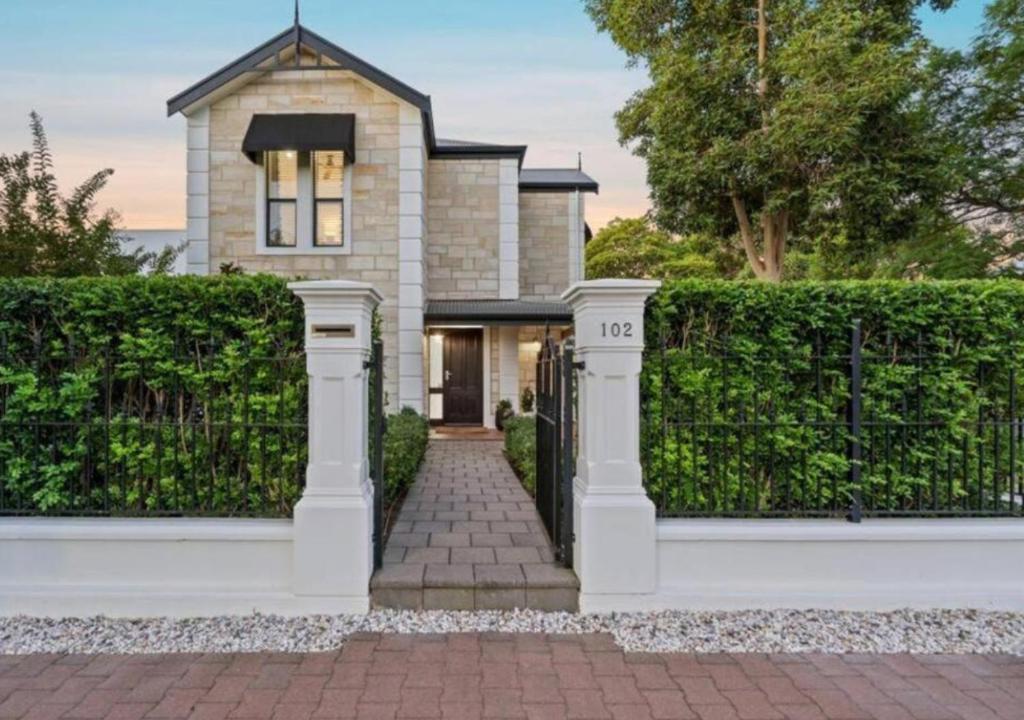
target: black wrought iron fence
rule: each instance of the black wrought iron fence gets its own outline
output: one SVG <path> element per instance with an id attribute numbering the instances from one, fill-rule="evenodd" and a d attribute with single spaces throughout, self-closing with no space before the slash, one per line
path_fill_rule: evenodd
<path id="1" fill-rule="evenodd" d="M 133 351 L 132 343 L 122 344 L 118 351 L 56 347 L 8 348 L 0 338 L 0 515 L 219 516 L 288 517 L 302 490 L 307 450 L 307 384 L 304 355 L 299 351 L 270 354 L 265 344 L 258 349 L 241 340 L 219 346 L 176 343 L 167 352 Z"/>
<path id="2" fill-rule="evenodd" d="M 642 380 L 642 461 L 646 486 L 662 517 L 847 517 L 855 522 L 864 516 L 1024 516 L 1024 477 L 1021 472 L 1022 412 L 1018 406 L 1019 358 L 966 350 L 956 343 L 917 338 L 909 342 L 875 330 L 869 343 L 856 320 L 843 347 L 826 347 L 818 335 L 804 347 L 768 356 L 747 354 L 725 342 L 713 347 L 693 347 L 662 335 L 658 344 L 646 350 Z"/>

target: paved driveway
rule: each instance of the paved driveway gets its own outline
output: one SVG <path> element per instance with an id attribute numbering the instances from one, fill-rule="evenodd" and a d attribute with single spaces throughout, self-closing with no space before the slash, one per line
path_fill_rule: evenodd
<path id="1" fill-rule="evenodd" d="M 1017 720 L 1024 718 L 1024 659 L 1001 656 L 625 655 L 608 636 L 476 635 L 440 636 L 361 635 L 349 641 L 340 652 L 308 655 L 0 656 L 0 719 L 35 720 L 247 719 L 294 720 L 345 718 L 679 718 L 709 720 Z"/>

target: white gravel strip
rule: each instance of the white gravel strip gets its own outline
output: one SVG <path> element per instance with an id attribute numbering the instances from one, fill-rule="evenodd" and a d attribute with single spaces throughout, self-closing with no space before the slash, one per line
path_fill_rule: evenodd
<path id="1" fill-rule="evenodd" d="M 69 653 L 255 652 L 312 652 L 336 649 L 355 632 L 426 633 L 500 632 L 507 633 L 611 633 L 623 650 L 657 652 L 992 653 L 1024 655 L 1024 614 L 961 610 L 858 612 L 777 610 L 773 611 L 703 612 L 670 611 L 598 615 L 523 611 L 501 612 L 420 612 L 376 611 L 365 616 L 311 616 L 295 618 L 261 615 L 179 620 L 163 618 L 130 620 L 98 617 L 85 619 L 0 618 L 0 654 Z"/>

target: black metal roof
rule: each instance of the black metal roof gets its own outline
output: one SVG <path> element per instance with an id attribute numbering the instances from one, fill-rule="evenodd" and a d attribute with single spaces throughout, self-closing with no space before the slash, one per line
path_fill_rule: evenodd
<path id="1" fill-rule="evenodd" d="M 578 190 L 584 192 L 599 192 L 599 186 L 597 181 L 579 169 L 572 168 L 568 169 L 522 169 L 520 176 L 520 190 L 553 191 Z"/>
<path id="2" fill-rule="evenodd" d="M 508 145 L 438 138 L 430 156 L 443 159 L 516 158 L 521 168 L 528 147 L 524 145 Z"/>
<path id="3" fill-rule="evenodd" d="M 258 162 L 260 154 L 265 151 L 278 150 L 312 151 L 323 150 L 339 150 L 344 152 L 347 164 L 353 162 L 355 157 L 355 116 L 351 114 L 255 114 L 251 121 L 243 142 L 242 150 L 254 162 Z"/>
<path id="4" fill-rule="evenodd" d="M 428 300 L 426 306 L 425 321 L 430 324 L 484 323 L 489 324 L 525 324 L 570 323 L 574 320 L 572 312 L 568 304 L 554 301 L 504 300 Z"/>

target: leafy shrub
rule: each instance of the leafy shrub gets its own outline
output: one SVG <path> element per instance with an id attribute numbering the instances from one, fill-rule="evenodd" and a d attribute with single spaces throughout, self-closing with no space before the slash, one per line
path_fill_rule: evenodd
<path id="1" fill-rule="evenodd" d="M 506 421 L 504 433 L 505 437 L 505 451 L 511 465 L 516 472 L 525 488 L 531 495 L 535 494 L 536 486 L 536 418 L 532 416 L 517 416 Z"/>
<path id="2" fill-rule="evenodd" d="M 663 514 L 843 514 L 852 499 L 846 415 L 850 394 L 851 327 L 854 319 L 862 320 L 863 393 L 862 478 L 865 511 L 877 514 L 898 514 L 910 511 L 997 513 L 1012 507 L 1012 478 L 1020 478 L 1020 436 L 1010 428 L 1010 419 L 1021 416 L 1017 406 L 1024 361 L 1024 285 L 1014 281 L 793 283 L 780 285 L 735 282 L 681 281 L 667 284 L 648 306 L 647 350 L 642 373 L 642 450 L 647 488 Z"/>
<path id="3" fill-rule="evenodd" d="M 3 280 L 0 285 L 0 505 L 8 513 L 287 515 L 301 490 L 306 457 L 306 375 L 303 354 L 303 310 L 282 279 L 265 276 L 218 278 L 131 277 Z"/>
<path id="4" fill-rule="evenodd" d="M 404 407 L 400 413 L 388 417 L 384 440 L 385 506 L 391 506 L 413 482 L 425 455 L 429 436 L 429 421 L 410 407 Z"/>

